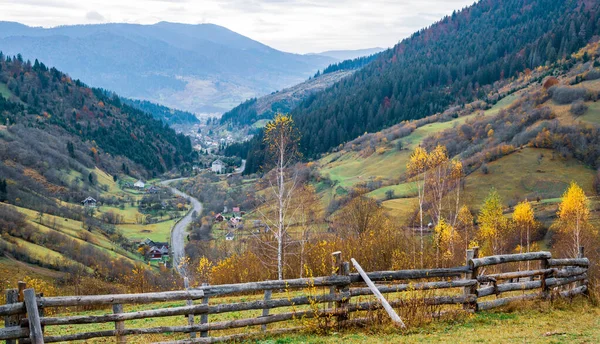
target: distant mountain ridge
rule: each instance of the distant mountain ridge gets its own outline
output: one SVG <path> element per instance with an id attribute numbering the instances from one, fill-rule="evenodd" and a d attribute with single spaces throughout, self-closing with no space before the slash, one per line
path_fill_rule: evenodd
<path id="1" fill-rule="evenodd" d="M 209 24 L 192 25 L 162 22 L 152 25 L 112 24 L 62 26 L 48 29 L 31 27 L 14 22 L 0 22 L 0 50 L 9 55 L 23 54 L 23 58 L 44 60 L 47 65 L 56 67 L 89 84 L 107 89 L 129 98 L 143 99 L 192 112 L 224 112 L 246 99 L 258 96 L 302 82 L 317 71 L 336 61 L 330 57 L 314 55 L 301 55 L 282 52 L 217 25 Z"/>
<path id="2" fill-rule="evenodd" d="M 313 55 L 328 56 L 337 59 L 341 61 L 354 59 L 360 57 L 372 55 L 381 52 L 386 48 L 376 47 L 375 48 L 371 48 L 352 50 L 337 50 L 325 51 L 320 53 L 310 54 Z"/>

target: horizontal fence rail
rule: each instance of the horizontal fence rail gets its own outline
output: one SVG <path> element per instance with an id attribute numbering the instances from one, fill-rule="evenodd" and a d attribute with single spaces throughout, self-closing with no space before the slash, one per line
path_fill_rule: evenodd
<path id="1" fill-rule="evenodd" d="M 189 288 L 186 280 L 186 290 L 165 292 L 134 294 L 45 297 L 19 282 L 19 289 L 6 290 L 6 305 L 0 305 L 0 316 L 5 317 L 5 327 L 0 329 L 0 340 L 6 340 L 6 344 L 27 343 L 44 343 L 78 341 L 104 337 L 115 337 L 119 344 L 127 342 L 127 336 L 154 334 L 188 334 L 189 338 L 163 343 L 207 343 L 238 340 L 259 335 L 285 333 L 301 330 L 303 326 L 269 329 L 267 325 L 282 322 L 297 322 L 301 319 L 325 318 L 331 325 L 344 326 L 368 322 L 368 313 L 384 308 L 401 309 L 408 306 L 435 307 L 438 317 L 441 313 L 460 311 L 474 312 L 503 306 L 512 302 L 560 297 L 568 298 L 587 293 L 589 260 L 583 256 L 583 247 L 578 258 L 553 259 L 549 252 L 538 252 L 478 257 L 478 248 L 468 251 L 464 267 L 368 272 L 369 288 L 360 274 L 350 272 L 349 263 L 341 260 L 341 252 L 335 252 L 332 257 L 332 276 L 220 285 Z M 112 313 L 96 315 L 45 316 L 44 311 L 52 308 L 77 307 L 81 306 L 112 307 Z M 178 316 L 188 319 L 179 326 L 160 326 L 145 328 L 127 327 L 125 321 Z M 45 333 L 47 327 L 115 323 L 114 329 L 51 335 Z M 253 311 L 252 316 L 209 322 L 209 315 Z M 539 261 L 539 267 L 529 270 L 505 271 L 516 263 Z M 157 304 L 158 309 L 123 311 L 123 305 Z M 160 305 L 161 302 L 182 302 L 183 305 Z M 236 295 L 243 295 L 236 302 L 227 300 Z M 239 333 L 222 333 L 233 329 L 244 329 Z M 485 274 L 486 269 L 500 272 Z M 282 308 L 277 314 L 270 310 Z M 262 311 L 262 316 L 256 316 L 256 311 Z M 349 315 L 354 313 L 356 317 L 350 320 Z M 208 335 L 220 331 L 215 337 Z M 373 294 L 377 294 L 378 300 L 373 299 Z M 442 295 L 436 295 L 435 291 L 441 291 Z M 248 331 L 256 326 L 256 332 Z"/>

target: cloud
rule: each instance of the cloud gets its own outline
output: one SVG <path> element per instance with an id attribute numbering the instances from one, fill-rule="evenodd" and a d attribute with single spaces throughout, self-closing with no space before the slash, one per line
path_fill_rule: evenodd
<path id="1" fill-rule="evenodd" d="M 48 27 L 86 23 L 121 22 L 148 24 L 164 21 L 193 24 L 208 23 L 219 25 L 280 50 L 300 53 L 365 48 L 377 46 L 389 47 L 418 30 L 467 5 L 471 5 L 474 0 L 338 0 L 330 1 L 312 0 L 113 0 L 0 0 L 1 19 L 18 21 L 28 25 Z"/>
<path id="2" fill-rule="evenodd" d="M 106 21 L 105 17 L 98 12 L 96 11 L 90 11 L 86 13 L 85 18 L 88 20 L 96 22 L 104 22 Z"/>

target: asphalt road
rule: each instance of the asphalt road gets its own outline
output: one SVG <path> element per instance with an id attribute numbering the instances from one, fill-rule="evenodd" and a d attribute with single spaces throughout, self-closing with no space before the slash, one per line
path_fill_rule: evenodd
<path id="1" fill-rule="evenodd" d="M 171 233 L 171 243 L 172 261 L 174 266 L 179 273 L 183 275 L 184 271 L 180 271 L 179 263 L 185 255 L 185 247 L 186 229 L 192 221 L 192 215 L 195 210 L 200 217 L 203 209 L 202 204 L 197 199 L 186 194 L 175 188 L 171 187 L 169 188 L 174 194 L 190 200 L 193 209 L 189 211 L 186 216 L 179 221 L 174 227 Z M 188 178 L 178 178 L 169 180 L 161 181 L 161 185 L 167 186 L 172 182 L 186 179 Z"/>

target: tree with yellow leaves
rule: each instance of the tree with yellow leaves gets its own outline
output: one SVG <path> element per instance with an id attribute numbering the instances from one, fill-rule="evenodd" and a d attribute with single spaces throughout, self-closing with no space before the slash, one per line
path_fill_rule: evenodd
<path id="1" fill-rule="evenodd" d="M 558 227 L 561 232 L 571 237 L 572 241 L 571 256 L 577 257 L 583 238 L 584 232 L 591 229 L 589 218 L 590 212 L 588 199 L 584 192 L 578 184 L 574 182 L 571 182 L 570 186 L 564 194 L 557 213 L 558 217 Z"/>
<path id="2" fill-rule="evenodd" d="M 455 250 L 454 252 L 455 247 L 454 243 L 458 236 L 456 231 L 454 227 L 450 225 L 447 221 L 442 218 L 440 220 L 434 228 L 434 244 L 436 248 L 436 265 L 439 266 L 440 251 L 442 252 L 445 258 L 450 258 L 454 257 Z"/>
<path id="3" fill-rule="evenodd" d="M 502 205 L 500 197 L 496 190 L 493 187 L 485 200 L 478 217 L 479 229 L 479 236 L 483 245 L 484 254 L 499 254 L 502 248 L 503 240 L 507 233 L 507 219 L 504 217 Z"/>
<path id="4" fill-rule="evenodd" d="M 458 212 L 456 220 L 456 228 L 464 233 L 463 235 L 464 239 L 465 246 L 465 250 L 469 249 L 469 244 L 473 237 L 473 224 L 474 218 L 471 212 L 467 206 L 463 205 Z"/>
<path id="5" fill-rule="evenodd" d="M 424 232 L 423 219 L 423 213 L 425 197 L 425 193 L 429 156 L 426 150 L 419 146 L 417 146 L 411 155 L 408 163 L 407 164 L 407 171 L 410 177 L 414 178 L 415 185 L 417 192 L 419 208 L 420 230 L 420 244 L 421 248 L 420 255 L 421 267 L 423 267 L 424 241 L 423 236 Z"/>
<path id="6" fill-rule="evenodd" d="M 263 216 L 268 224 L 268 228 L 275 238 L 277 243 L 276 247 L 278 279 L 283 280 L 284 262 L 284 243 L 291 220 L 289 214 L 292 198 L 297 185 L 297 173 L 293 172 L 291 176 L 287 173 L 292 164 L 299 155 L 298 146 L 300 135 L 295 127 L 291 116 L 278 113 L 272 121 L 268 122 L 265 128 L 264 139 L 268 149 L 269 157 L 274 166 L 275 181 L 269 178 L 271 193 L 274 199 L 273 203 L 275 216 L 273 218 L 269 216 Z"/>
<path id="7" fill-rule="evenodd" d="M 520 202 L 515 208 L 513 215 L 513 221 L 515 228 L 519 230 L 520 238 L 520 253 L 522 253 L 522 249 L 524 246 L 523 240 L 524 240 L 523 236 L 525 235 L 526 252 L 530 252 L 530 245 L 531 241 L 530 234 L 531 229 L 535 226 L 535 219 L 533 210 L 530 203 L 526 200 L 527 201 Z"/>

